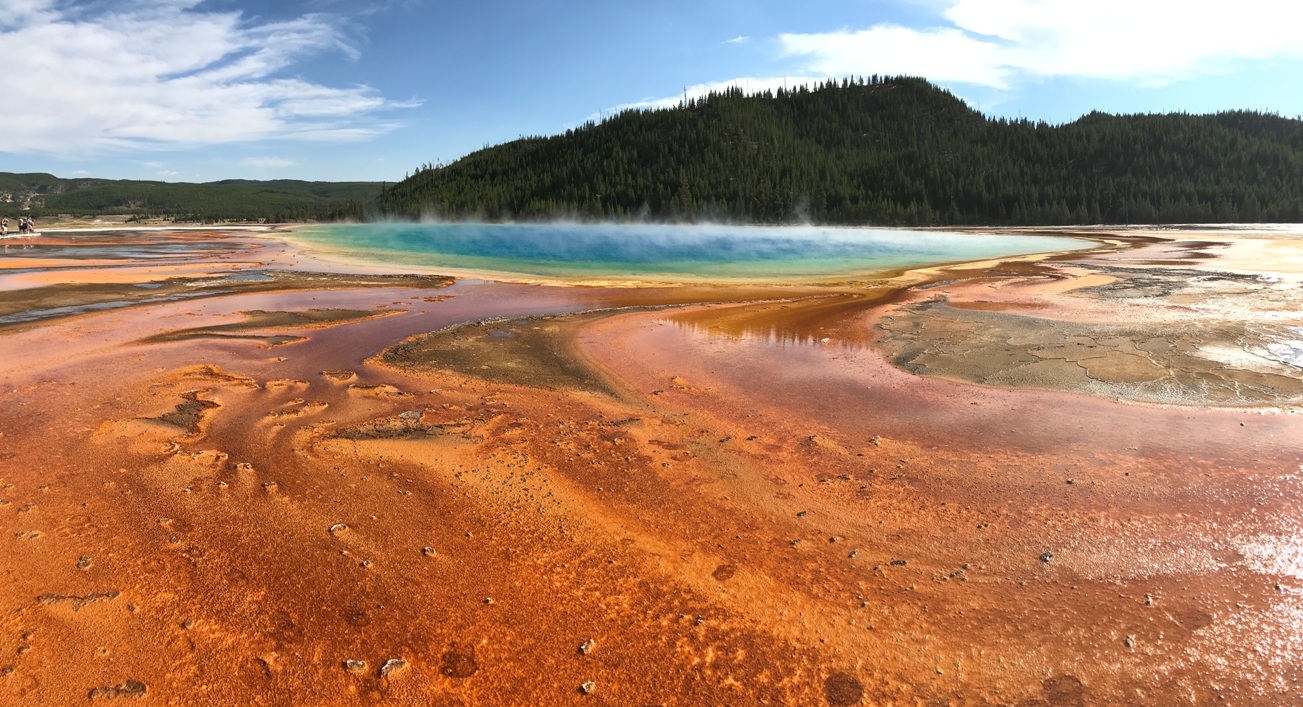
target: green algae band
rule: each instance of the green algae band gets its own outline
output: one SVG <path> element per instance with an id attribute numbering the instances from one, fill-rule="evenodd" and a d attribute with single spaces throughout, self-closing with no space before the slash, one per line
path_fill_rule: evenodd
<path id="1" fill-rule="evenodd" d="M 817 277 L 1084 248 L 1092 244 L 1079 239 L 1038 236 L 994 235 L 856 228 L 629 225 L 384 223 L 380 224 L 315 226 L 297 229 L 290 238 L 345 259 L 402 265 L 498 272 L 551 277 L 612 278 L 784 278 Z"/>

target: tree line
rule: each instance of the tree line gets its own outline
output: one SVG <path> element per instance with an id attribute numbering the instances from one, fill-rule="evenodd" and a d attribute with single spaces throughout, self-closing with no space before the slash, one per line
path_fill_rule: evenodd
<path id="1" fill-rule="evenodd" d="M 1248 110 L 1206 115 L 1173 114 L 1111 115 L 1096 112 L 1064 125 L 986 117 L 946 91 L 918 78 L 873 76 L 748 95 L 736 87 L 662 110 L 633 110 L 553 136 L 525 138 L 477 151 L 447 165 L 425 164 L 365 207 L 368 218 L 652 220 L 657 221 L 733 220 L 743 222 L 908 225 L 1019 225 L 1237 222 L 1298 222 L 1303 219 L 1303 121 Z"/>
<path id="2" fill-rule="evenodd" d="M 161 217 L 194 222 L 251 221 L 280 222 L 362 220 L 384 185 L 373 182 L 314 182 L 295 180 L 230 180 L 206 183 L 176 183 L 136 180 L 112 180 L 88 178 L 65 179 L 42 173 L 17 174 L 0 172 L 0 212 L 26 213 L 40 219 L 51 215 L 92 216 L 123 214 L 138 218 Z"/>

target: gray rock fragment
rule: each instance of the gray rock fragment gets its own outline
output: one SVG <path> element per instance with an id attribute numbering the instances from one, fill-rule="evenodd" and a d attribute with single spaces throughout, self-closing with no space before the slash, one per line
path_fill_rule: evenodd
<path id="1" fill-rule="evenodd" d="M 126 680 L 125 682 L 112 686 L 97 687 L 90 690 L 87 698 L 93 700 L 101 698 L 113 699 L 121 697 L 126 698 L 138 698 L 144 696 L 147 692 L 146 684 L 138 680 Z"/>
<path id="2" fill-rule="evenodd" d="M 365 671 L 367 667 L 367 663 L 363 660 L 350 659 L 344 661 L 343 664 L 345 670 L 351 673 L 361 673 Z"/>

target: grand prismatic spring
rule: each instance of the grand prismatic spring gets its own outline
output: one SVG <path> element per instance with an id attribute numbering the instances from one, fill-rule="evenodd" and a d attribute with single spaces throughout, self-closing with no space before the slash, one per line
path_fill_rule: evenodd
<path id="1" fill-rule="evenodd" d="M 958 234 L 704 229 L 388 225 L 275 232 L 230 229 L 53 233 L 4 243 L 0 285 L 0 704 L 370 704 L 449 705 L 1286 704 L 1298 701 L 1303 659 L 1303 460 L 1303 239 L 1289 231 L 1216 229 Z"/>

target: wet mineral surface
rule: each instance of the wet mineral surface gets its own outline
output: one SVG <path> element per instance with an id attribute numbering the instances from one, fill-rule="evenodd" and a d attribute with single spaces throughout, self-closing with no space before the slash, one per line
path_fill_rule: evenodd
<path id="1" fill-rule="evenodd" d="M 15 320 L 0 335 L 0 703 L 61 705 L 81 702 L 207 704 L 905 704 L 1287 704 L 1301 699 L 1303 557 L 1301 376 L 1295 347 L 1302 291 L 1283 259 L 1255 273 L 1238 266 L 1236 241 L 1109 236 L 1100 251 L 903 273 L 896 280 L 788 287 L 579 288 L 336 272 L 272 241 L 219 233 L 129 235 L 115 252 L 111 238 L 61 240 L 0 272 L 12 314 L 41 308 L 89 281 L 121 286 L 287 271 L 284 287 L 247 275 L 254 287 L 185 300 L 136 299 L 117 309 Z"/>

